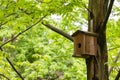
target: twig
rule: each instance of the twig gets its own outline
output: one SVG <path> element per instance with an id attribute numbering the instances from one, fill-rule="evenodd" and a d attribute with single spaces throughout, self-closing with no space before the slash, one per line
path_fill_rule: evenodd
<path id="1" fill-rule="evenodd" d="M 1 76 L 7 79 L 7 80 L 11 80 L 3 74 L 0 73 L 0 77 Z"/>
<path id="2" fill-rule="evenodd" d="M 5 22 L 0 24 L 0 29 L 1 27 L 1 26 L 5 25 L 8 21 Z"/>
<path id="3" fill-rule="evenodd" d="M 119 70 L 117 75 L 115 79 L 115 80 L 119 80 L 120 76 L 120 70 Z"/>
<path id="4" fill-rule="evenodd" d="M 34 26 L 36 25 L 44 19 L 42 18 L 44 18 L 48 15 L 46 15 L 44 16 L 37 21 L 37 22 L 30 26 L 26 29 L 22 31 L 15 36 L 4 43 L 0 45 L 0 49 L 2 52 L 2 47 L 8 43 L 12 41 L 18 37 L 25 32 L 30 29 Z"/>
<path id="5" fill-rule="evenodd" d="M 102 25 L 102 27 L 105 27 L 109 18 L 111 12 L 114 2 L 114 0 L 111 0 L 106 14 L 104 21 Z"/>
<path id="6" fill-rule="evenodd" d="M 114 62 L 115 64 L 118 60 L 120 55 L 120 52 L 117 53 L 119 54 L 115 57 Z M 109 76 L 112 71 L 114 67 L 113 65 L 112 67 L 110 67 L 108 74 Z"/>
<path id="7" fill-rule="evenodd" d="M 7 18 L 15 14 L 16 13 L 10 13 L 12 14 L 5 15 L 4 18 Z M 6 21 L 2 23 L 1 21 L 0 26 L 1 29 L 1 25 L 2 26 L 8 23 L 8 21 Z"/>
<path id="8" fill-rule="evenodd" d="M 16 13 L 10 13 L 12 14 L 5 15 L 5 18 L 9 17 L 15 14 Z"/>
<path id="9" fill-rule="evenodd" d="M 116 47 L 111 48 L 106 51 L 109 51 L 113 50 L 119 48 L 120 48 L 120 46 L 116 46 Z"/>
<path id="10" fill-rule="evenodd" d="M 70 35 L 59 29 L 49 24 L 46 24 L 42 23 L 43 25 L 56 32 L 68 39 L 72 41 L 73 41 L 73 39 Z"/>
<path id="11" fill-rule="evenodd" d="M 24 13 L 28 15 L 32 14 L 34 12 L 29 12 L 26 10 L 22 8 L 19 8 L 19 10 L 20 10 Z"/>
<path id="12" fill-rule="evenodd" d="M 22 80 L 24 80 L 24 79 L 20 73 L 19 73 L 10 60 L 6 57 L 6 59 L 13 69 L 18 75 Z"/>
<path id="13" fill-rule="evenodd" d="M 40 1 L 36 0 L 39 2 L 43 3 L 47 3 L 47 4 L 52 2 L 54 0 L 52 0 L 48 2 L 41 1 L 39 0 Z"/>
<path id="14" fill-rule="evenodd" d="M 0 47 L 0 50 L 3 51 L 2 47 Z"/>

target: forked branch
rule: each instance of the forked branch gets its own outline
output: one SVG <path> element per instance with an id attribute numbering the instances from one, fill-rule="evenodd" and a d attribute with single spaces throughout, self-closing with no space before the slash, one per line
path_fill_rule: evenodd
<path id="1" fill-rule="evenodd" d="M 120 55 L 120 52 L 117 53 L 119 54 L 115 57 L 114 62 L 115 63 L 117 63 L 118 60 Z M 112 67 L 110 67 L 108 74 L 109 74 L 109 76 L 112 71 L 114 67 L 113 65 Z"/>

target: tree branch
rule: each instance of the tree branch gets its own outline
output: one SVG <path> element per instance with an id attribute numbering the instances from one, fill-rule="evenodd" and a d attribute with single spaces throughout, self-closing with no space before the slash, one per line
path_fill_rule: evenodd
<path id="1" fill-rule="evenodd" d="M 30 26 L 26 29 L 22 31 L 15 36 L 4 43 L 0 45 L 0 49 L 2 52 L 2 47 L 8 43 L 12 41 L 18 37 L 22 34 L 36 25 L 44 19 L 42 18 L 44 18 L 48 15 L 46 15 L 44 16 L 37 21 L 37 22 Z"/>
<path id="2" fill-rule="evenodd" d="M 73 41 L 73 39 L 70 35 L 59 29 L 49 24 L 46 24 L 42 23 L 43 25 L 52 30 L 59 34 L 72 41 Z"/>
<path id="3" fill-rule="evenodd" d="M 20 73 L 19 73 L 10 60 L 6 57 L 6 59 L 15 72 L 16 72 L 21 79 L 24 80 L 24 79 Z"/>
<path id="4" fill-rule="evenodd" d="M 7 79 L 7 80 L 11 80 L 3 74 L 0 73 L 0 77 L 1 76 Z"/>
<path id="5" fill-rule="evenodd" d="M 115 64 L 118 60 L 120 55 L 120 52 L 117 53 L 119 54 L 115 57 L 114 62 Z M 112 71 L 114 67 L 113 65 L 112 67 L 110 67 L 108 74 L 109 76 Z"/>
<path id="6" fill-rule="evenodd" d="M 1 27 L 2 26 L 8 23 L 8 21 L 4 21 L 6 22 L 0 23 L 0 29 Z"/>
<path id="7" fill-rule="evenodd" d="M 105 27 L 109 18 L 111 12 L 114 2 L 114 0 L 111 0 L 106 14 L 104 21 L 102 25 L 102 27 Z"/>
<path id="8" fill-rule="evenodd" d="M 52 2 L 54 0 L 52 0 L 48 2 L 41 1 L 39 0 L 40 1 L 36 0 L 39 2 L 43 3 L 47 3 L 47 4 Z"/>
<path id="9" fill-rule="evenodd" d="M 12 14 L 5 15 L 5 18 L 9 17 L 15 14 L 16 13 L 10 13 Z"/>
<path id="10" fill-rule="evenodd" d="M 0 25 L 0 29 L 1 27 L 2 26 L 8 23 L 8 21 L 4 21 L 6 22 L 1 22 Z M 4 18 L 7 18 L 15 14 L 16 13 L 10 13 L 12 14 L 5 15 Z"/>
<path id="11" fill-rule="evenodd" d="M 120 70 L 119 70 L 117 75 L 115 79 L 115 80 L 119 80 L 120 76 Z"/>
<path id="12" fill-rule="evenodd" d="M 120 48 L 120 46 L 116 46 L 116 47 L 111 48 L 106 51 L 109 51 L 113 50 L 119 48 Z"/>
<path id="13" fill-rule="evenodd" d="M 24 13 L 28 15 L 32 14 L 34 12 L 29 12 L 25 9 L 21 8 L 18 9 L 20 10 Z"/>

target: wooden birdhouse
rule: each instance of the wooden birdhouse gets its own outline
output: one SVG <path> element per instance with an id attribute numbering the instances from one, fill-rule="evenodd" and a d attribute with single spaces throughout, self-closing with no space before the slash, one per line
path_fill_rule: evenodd
<path id="1" fill-rule="evenodd" d="M 74 32 L 72 36 L 74 40 L 74 55 L 72 56 L 76 57 L 87 58 L 90 56 L 95 56 L 97 52 L 97 34 L 89 32 L 88 32 L 77 30 L 75 33 Z"/>

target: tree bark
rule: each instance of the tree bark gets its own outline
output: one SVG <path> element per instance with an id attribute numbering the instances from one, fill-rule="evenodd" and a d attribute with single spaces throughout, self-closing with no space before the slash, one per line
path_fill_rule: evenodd
<path id="1" fill-rule="evenodd" d="M 86 59 L 87 71 L 87 80 L 108 80 L 108 65 L 106 63 L 108 60 L 107 48 L 106 41 L 106 26 L 107 25 L 103 26 L 102 25 L 106 16 L 107 11 L 108 7 L 108 4 L 109 0 L 89 0 L 89 16 L 88 23 L 89 31 L 91 31 L 96 32 L 99 36 L 97 38 L 98 47 L 97 48 L 98 52 L 97 50 L 97 55 L 93 57 L 91 56 L 90 58 Z"/>

